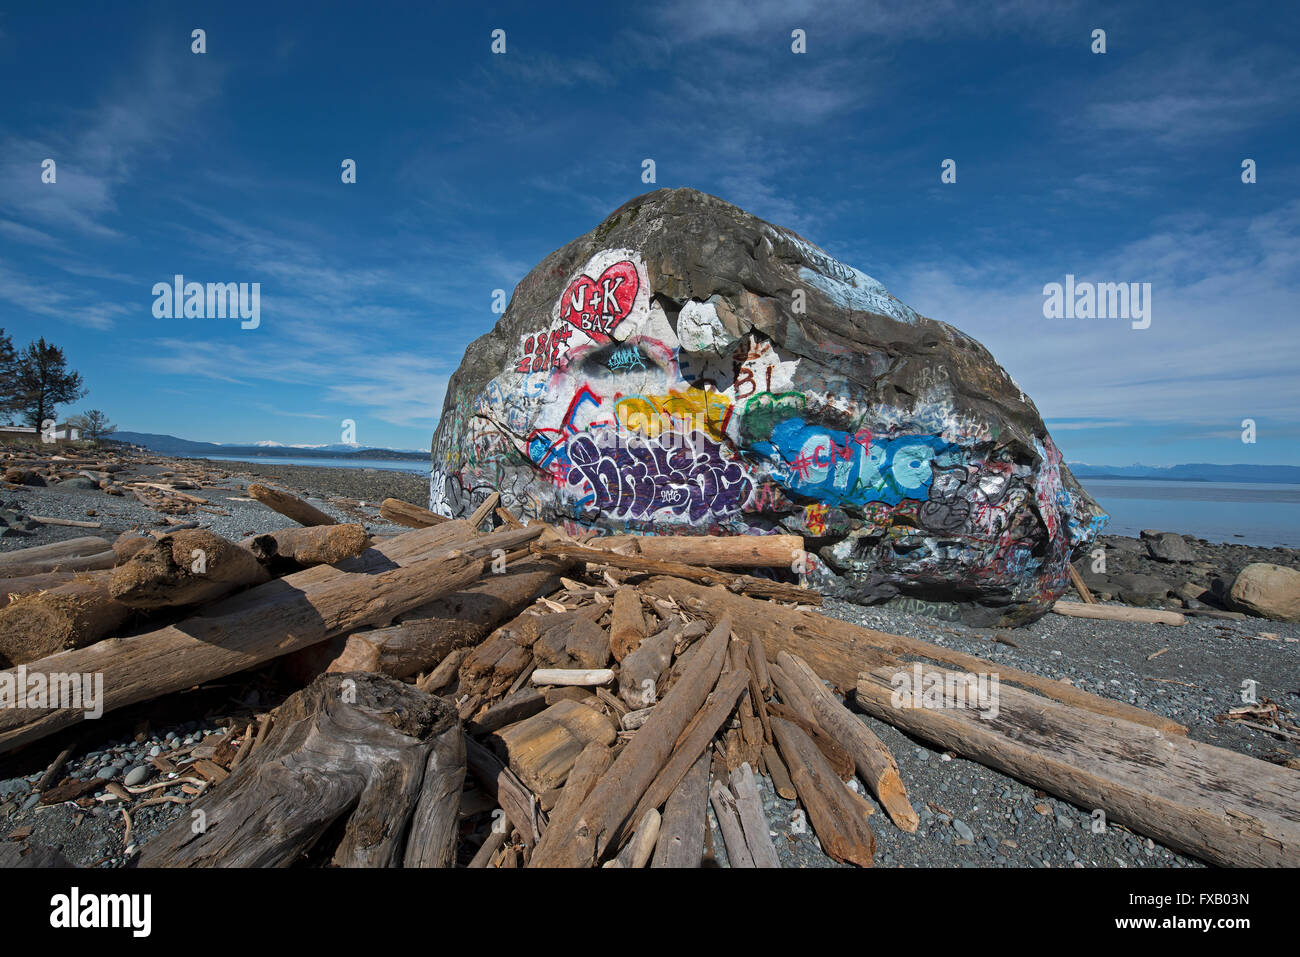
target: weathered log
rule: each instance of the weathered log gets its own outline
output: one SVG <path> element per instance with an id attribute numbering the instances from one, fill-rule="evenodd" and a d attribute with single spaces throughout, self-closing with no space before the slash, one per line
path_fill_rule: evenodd
<path id="1" fill-rule="evenodd" d="M 656 699 L 656 685 L 670 663 L 676 639 L 682 630 L 679 622 L 675 621 L 655 635 L 641 641 L 640 645 L 623 660 L 619 675 L 619 695 L 630 708 L 644 708 L 653 705 Z"/>
<path id="2" fill-rule="evenodd" d="M 0 656 L 14 665 L 29 663 L 67 649 L 83 647 L 116 632 L 133 612 L 110 594 L 111 571 L 105 569 L 79 574 L 71 580 L 38 592 L 17 596 L 0 609 Z"/>
<path id="3" fill-rule="evenodd" d="M 613 681 L 615 676 L 611 669 L 536 669 L 530 677 L 533 685 L 568 685 L 589 687 L 607 684 Z"/>
<path id="4" fill-rule="evenodd" d="M 448 868 L 454 866 L 458 836 L 458 814 L 466 770 L 465 737 L 458 724 L 452 724 L 435 736 L 433 746 L 429 752 L 419 795 L 412 817 L 403 857 L 403 866 L 409 868 Z"/>
<path id="5" fill-rule="evenodd" d="M 259 483 L 249 484 L 247 491 L 249 495 L 263 504 L 279 513 L 304 526 L 332 525 L 337 523 L 335 519 L 294 495 Z"/>
<path id="6" fill-rule="evenodd" d="M 486 868 L 489 862 L 509 838 L 508 829 L 505 821 L 494 818 L 493 823 L 481 846 L 467 866 L 472 869 Z"/>
<path id="7" fill-rule="evenodd" d="M 147 609 L 198 604 L 214 600 L 242 588 L 267 582 L 271 576 L 250 551 L 206 529 L 188 529 L 169 533 L 113 569 L 109 590 L 113 598 L 129 607 Z"/>
<path id="8" fill-rule="evenodd" d="M 0 553 L 0 578 L 20 577 L 47 573 L 60 570 L 70 572 L 107 568 L 111 568 L 116 560 L 111 543 L 101 537 L 87 536 L 65 541 Z"/>
<path id="9" fill-rule="evenodd" d="M 817 614 L 758 601 L 680 579 L 656 578 L 640 586 L 643 592 L 662 598 L 674 597 L 688 609 L 712 621 L 725 614 L 734 621 L 738 635 L 759 634 L 770 662 L 783 650 L 800 655 L 821 676 L 843 690 L 854 688 L 859 671 L 903 663 L 903 656 L 924 658 L 973 672 L 998 674 L 1002 682 L 1023 686 L 1052 699 L 1106 715 L 1110 715 L 1172 733 L 1187 733 L 1184 727 L 1173 720 L 1112 699 L 1104 698 L 1057 681 L 921 640 L 872 630 Z"/>
<path id="10" fill-rule="evenodd" d="M 610 629 L 610 644 L 613 657 L 620 662 L 637 647 L 646 636 L 646 627 L 641 607 L 640 599 L 635 589 L 623 585 L 615 592 L 611 614 Z"/>
<path id="11" fill-rule="evenodd" d="M 428 866 L 446 859 L 445 837 L 454 831 L 465 764 L 457 762 L 455 742 L 461 737 L 454 711 L 447 702 L 381 675 L 325 675 L 275 709 L 273 726 L 263 747 L 211 794 L 199 799 L 194 806 L 208 826 L 195 829 L 193 815 L 185 815 L 143 847 L 140 861 L 143 867 L 286 867 L 302 857 L 340 821 L 344 821 L 341 838 L 327 860 L 335 866 L 397 867 L 409 856 L 412 866 Z M 408 824 L 418 812 L 414 844 L 408 841 Z"/>
<path id="12" fill-rule="evenodd" d="M 1300 774 L 1243 754 L 1063 704 L 1002 683 L 999 689 L 996 714 L 971 708 L 956 680 L 966 676 L 936 671 L 944 680 L 932 693 L 943 696 L 937 707 L 914 707 L 909 694 L 917 694 L 911 669 L 881 668 L 863 674 L 857 685 L 856 701 L 868 714 L 1087 809 L 1103 809 L 1107 819 L 1146 835 L 1174 849 L 1223 866 L 1299 866 L 1300 862 Z"/>
<path id="13" fill-rule="evenodd" d="M 170 626 L 124 640 L 110 640 L 48 657 L 27 666 L 28 672 L 103 673 L 105 712 L 242 670 L 337 634 L 385 621 L 436 596 L 464 588 L 482 572 L 483 557 L 497 547 L 509 547 L 536 536 L 540 529 L 509 530 L 480 537 L 457 550 L 438 545 L 440 541 L 460 539 L 465 530 L 449 524 L 405 534 L 377 548 L 335 566 L 319 566 L 259 586 L 209 606 L 202 613 Z M 82 714 L 69 709 L 0 709 L 0 752 L 76 723 Z"/>
<path id="14" fill-rule="evenodd" d="M 804 550 L 804 539 L 799 535 L 785 535 L 701 536 L 697 535 L 631 535 L 594 538 L 589 544 L 594 548 L 609 549 L 658 561 L 669 561 L 714 568 L 752 568 L 763 567 L 792 569 Z"/>
<path id="15" fill-rule="evenodd" d="M 519 779 L 515 774 L 490 751 L 471 738 L 465 738 L 468 770 L 479 784 L 498 804 L 511 824 L 519 831 L 527 844 L 534 845 L 541 836 L 545 823 L 535 796 Z"/>
<path id="16" fill-rule="evenodd" d="M 836 775 L 822 753 L 805 733 L 794 724 L 780 717 L 772 716 L 772 725 L 781 754 L 788 768 L 800 801 L 824 851 L 835 860 L 865 867 L 872 867 L 875 844 L 874 836 L 866 819 L 872 810 L 863 798 L 848 789 Z"/>
<path id="17" fill-rule="evenodd" d="M 1164 624 L 1178 626 L 1185 624 L 1186 619 L 1183 614 L 1166 610 L 1097 604 L 1079 603 L 1059 600 L 1052 605 L 1052 612 L 1063 616 L 1101 620 Z"/>
<path id="18" fill-rule="evenodd" d="M 489 736 L 487 743 L 503 756 L 510 769 L 537 795 L 562 786 L 579 755 L 589 745 L 595 742 L 609 748 L 616 739 L 616 728 L 606 715 L 576 702 L 567 700 L 555 703 L 541 712 L 509 726 Z"/>
<path id="19" fill-rule="evenodd" d="M 12 578 L 0 578 L 0 605 L 7 603 L 12 597 L 40 592 L 71 582 L 80 575 L 95 575 L 102 574 L 102 570 L 81 573 L 60 571 L 42 573 Z"/>
<path id="20" fill-rule="evenodd" d="M 777 855 L 752 769 L 747 762 L 731 773 L 730 785 L 744 834 L 744 839 L 756 868 L 779 868 L 780 864 Z"/>
<path id="21" fill-rule="evenodd" d="M 571 832 L 576 823 L 581 807 L 613 759 L 612 750 L 597 741 L 585 747 L 574 763 L 550 815 L 546 829 L 534 850 L 532 866 L 536 866 L 539 857 L 545 859 L 553 852 L 557 843 Z"/>
<path id="22" fill-rule="evenodd" d="M 858 775 L 877 798 L 894 823 L 901 829 L 910 833 L 915 832 L 919 824 L 919 819 L 906 793 L 896 762 L 886 746 L 863 722 L 832 695 L 812 669 L 799 657 L 784 651 L 777 655 L 782 674 L 803 692 L 819 724 L 853 755 Z"/>
<path id="23" fill-rule="evenodd" d="M 1086 604 L 1098 604 L 1097 600 L 1089 588 L 1076 568 L 1071 564 L 1067 564 L 1068 571 L 1070 580 L 1075 590 Z"/>
<path id="24" fill-rule="evenodd" d="M 537 596 L 549 593 L 559 587 L 560 576 L 572 565 L 545 560 L 525 562 L 511 567 L 503 574 L 487 574 L 466 588 L 424 604 L 401 615 L 402 623 L 420 622 L 409 636 L 416 643 L 404 642 L 401 658 L 416 668 L 410 674 L 433 667 L 443 660 L 448 644 L 452 649 L 479 644 L 498 625 L 516 616 L 531 604 Z M 344 651 L 349 638 L 340 637 L 308 648 L 291 656 L 287 662 L 298 680 L 308 681 L 327 669 Z M 450 522 L 439 527 L 469 531 L 468 523 Z M 381 650 L 379 661 L 385 658 Z"/>
<path id="25" fill-rule="evenodd" d="M 534 866 L 594 866 L 610 844 L 617 841 L 630 812 L 670 755 L 675 742 L 690 720 L 699 710 L 719 676 L 731 627 L 725 616 L 698 647 L 690 666 L 655 708 L 650 718 L 635 735 L 585 801 L 569 833 L 547 848 L 547 855 L 534 855 Z"/>
<path id="26" fill-rule="evenodd" d="M 721 780 L 713 779 L 710 789 L 710 799 L 725 845 L 728 863 L 733 868 L 753 868 L 757 866 L 747 843 L 735 797 Z"/>
<path id="27" fill-rule="evenodd" d="M 731 591 L 753 596 L 814 605 L 821 604 L 821 593 L 795 585 L 747 575 L 671 561 L 653 559 L 596 548 L 581 546 L 563 541 L 546 541 L 533 546 L 534 553 L 559 558 L 577 559 L 594 564 L 602 564 L 634 572 L 675 577 L 691 581 L 722 585 Z"/>
<path id="28" fill-rule="evenodd" d="M 769 744 L 764 747 L 762 756 L 774 789 L 779 796 L 787 800 L 795 800 L 798 795 L 790 778 L 789 772 L 774 745 Z"/>
<path id="29" fill-rule="evenodd" d="M 43 525 L 52 526 L 90 528 L 101 528 L 103 523 L 97 522 L 74 520 L 43 516 L 33 514 L 28 516 L 30 520 L 35 521 Z"/>
<path id="30" fill-rule="evenodd" d="M 468 523 L 477 530 L 498 505 L 500 501 L 500 493 L 494 490 L 467 518 Z"/>
<path id="31" fill-rule="evenodd" d="M 679 736 L 668 759 L 640 798 L 630 817 L 634 821 L 651 808 L 657 808 L 670 798 L 700 756 L 706 753 L 710 742 L 726 720 L 746 686 L 748 677 L 747 671 L 724 673 L 702 707 Z"/>
<path id="32" fill-rule="evenodd" d="M 439 691 L 449 685 L 456 678 L 461 662 L 470 652 L 470 648 L 461 648 L 453 651 L 431 672 L 417 684 L 421 690 L 432 693 Z"/>
<path id="33" fill-rule="evenodd" d="M 537 714 L 547 708 L 545 696 L 535 688 L 523 688 L 500 701 L 467 723 L 466 730 L 475 735 L 480 736 L 488 734 Z"/>
<path id="34" fill-rule="evenodd" d="M 309 567 L 321 564 L 332 564 L 360 554 L 369 545 L 369 537 L 360 523 L 288 528 L 243 539 L 239 543 L 265 564 L 273 565 L 278 561 L 288 562 L 301 567 Z"/>
<path id="35" fill-rule="evenodd" d="M 385 498 L 379 507 L 381 517 L 392 523 L 414 528 L 430 527 L 450 520 L 446 517 L 438 514 L 416 505 L 394 498 Z"/>
<path id="36" fill-rule="evenodd" d="M 348 637 L 343 650 L 327 667 L 327 672 L 375 671 L 397 678 L 409 677 L 434 667 L 456 648 L 470 643 L 464 629 L 448 629 L 441 619 L 407 620 L 396 625 L 354 634 Z"/>
<path id="37" fill-rule="evenodd" d="M 706 750 L 700 756 L 668 799 L 663 812 L 658 842 L 652 864 L 652 868 L 700 868 L 703 855 L 707 816 L 710 759 Z"/>
<path id="38" fill-rule="evenodd" d="M 154 537 L 142 534 L 138 531 L 128 530 L 120 534 L 112 543 L 112 547 L 117 556 L 117 563 L 120 564 L 128 560 L 141 550 L 149 546 L 155 541 Z"/>
<path id="39" fill-rule="evenodd" d="M 645 867 L 654 851 L 661 832 L 661 817 L 658 811 L 652 809 L 638 823 L 632 837 L 614 860 L 606 863 L 604 867 L 637 869 Z"/>

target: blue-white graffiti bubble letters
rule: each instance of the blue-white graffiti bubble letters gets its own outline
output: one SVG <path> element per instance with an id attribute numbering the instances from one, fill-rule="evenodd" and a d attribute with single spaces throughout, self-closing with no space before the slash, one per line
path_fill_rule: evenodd
<path id="1" fill-rule="evenodd" d="M 770 441 L 754 443 L 752 451 L 778 458 L 783 467 L 775 478 L 789 491 L 835 505 L 862 505 L 873 501 L 894 505 L 906 499 L 923 500 L 927 498 L 932 477 L 932 465 L 945 466 L 955 462 L 960 449 L 934 435 L 904 435 L 891 438 L 872 437 L 866 442 L 864 436 L 806 424 L 802 418 L 790 418 L 773 427 Z"/>

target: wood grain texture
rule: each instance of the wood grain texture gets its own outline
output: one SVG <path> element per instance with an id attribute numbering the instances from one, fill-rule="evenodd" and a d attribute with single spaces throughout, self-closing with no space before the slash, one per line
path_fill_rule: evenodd
<path id="1" fill-rule="evenodd" d="M 1088 809 L 1101 808 L 1110 819 L 1187 854 L 1225 866 L 1300 866 L 1300 776 L 1295 771 L 1235 752 L 1112 717 L 1102 716 L 1002 684 L 995 716 L 969 708 L 945 687 L 942 707 L 894 706 L 895 690 L 910 687 L 910 669 L 884 668 L 863 674 L 857 685 L 857 701 L 865 711 L 902 729 Z"/>

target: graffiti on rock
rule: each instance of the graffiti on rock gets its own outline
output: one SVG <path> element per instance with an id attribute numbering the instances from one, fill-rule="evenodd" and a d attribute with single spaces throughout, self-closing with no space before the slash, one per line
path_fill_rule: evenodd
<path id="1" fill-rule="evenodd" d="M 619 437 L 606 431 L 576 436 L 568 442 L 569 469 L 566 482 L 585 493 L 579 504 L 616 517 L 647 520 L 657 518 L 685 518 L 694 523 L 711 516 L 725 517 L 741 510 L 754 487 L 741 465 L 725 456 L 722 447 L 703 433 L 662 433 L 655 437 Z"/>
<path id="2" fill-rule="evenodd" d="M 560 317 L 598 341 L 608 340 L 631 310 L 641 284 L 636 264 L 631 261 L 623 260 L 610 265 L 595 279 L 585 273 L 572 282 L 561 297 Z"/>
<path id="3" fill-rule="evenodd" d="M 895 369 L 888 353 L 855 353 L 839 341 L 803 342 L 798 352 L 734 320 L 737 303 L 690 301 L 667 313 L 652 288 L 641 254 L 629 248 L 600 250 L 571 273 L 553 273 L 559 293 L 549 312 L 513 328 L 518 346 L 494 377 L 447 399 L 447 423 L 435 440 L 430 507 L 444 515 L 462 514 L 493 490 L 515 514 L 556 522 L 572 532 L 584 527 L 648 533 L 764 533 L 792 531 L 822 542 L 809 564 L 815 576 L 856 575 L 857 594 L 874 600 L 896 599 L 905 587 L 962 589 L 1033 601 L 1062 589 L 1070 549 L 1095 533 L 1106 519 L 1076 505 L 1061 477 L 1061 456 L 1045 434 L 1011 451 L 997 440 L 1001 422 L 963 406 L 947 368 L 920 366 L 898 406 L 873 389 L 871 379 Z M 874 302 L 880 293 L 852 270 L 835 277 Z M 817 362 L 856 360 L 842 372 Z M 895 318 L 912 319 L 895 303 Z"/>

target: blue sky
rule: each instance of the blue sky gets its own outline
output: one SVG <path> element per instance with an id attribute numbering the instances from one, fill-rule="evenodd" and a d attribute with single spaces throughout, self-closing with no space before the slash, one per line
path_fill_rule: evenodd
<path id="1" fill-rule="evenodd" d="M 877 278 L 918 312 L 952 323 L 985 343 L 1037 404 L 1068 460 L 1108 464 L 1192 462 L 1300 464 L 1297 294 L 1300 290 L 1300 164 L 1297 160 L 1300 16 L 1293 4 L 798 3 L 794 0 L 649 4 L 339 4 L 191 3 L 8 5 L 0 23 L 0 323 L 20 345 L 40 334 L 63 346 L 92 391 L 63 414 L 96 406 L 124 428 L 213 441 L 338 442 L 346 418 L 362 444 L 427 449 L 446 385 L 468 341 L 492 327 L 492 290 L 510 290 L 543 256 L 591 228 L 626 199 L 660 186 L 695 186 L 793 230 Z M 1151 328 L 1135 331 L 1127 321 L 1044 319 L 1042 286 L 1070 273 L 1085 281 L 1152 283 Z M 242 331 L 237 321 L 154 318 L 152 286 L 179 273 L 198 281 L 261 282 L 261 327 Z M 357 184 L 339 182 L 343 158 L 357 160 Z M 206 29 L 207 53 L 190 53 L 192 29 Z M 957 183 L 940 183 L 941 161 L 957 160 Z M 41 183 L 41 160 L 57 160 L 57 183 Z M 1258 183 L 1241 183 L 1242 159 L 1256 160 Z M 1107 53 L 1090 53 L 1093 29 L 1106 29 Z M 807 31 L 807 54 L 790 52 L 794 28 Z M 507 53 L 491 54 L 491 31 L 505 29 Z M 1242 419 L 1256 420 L 1257 443 L 1241 443 Z M 657 183 L 641 182 L 642 159 L 655 159 Z"/>

